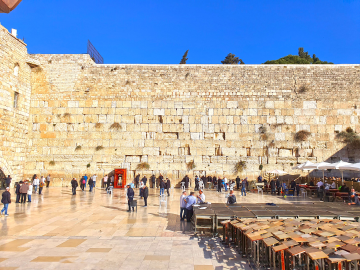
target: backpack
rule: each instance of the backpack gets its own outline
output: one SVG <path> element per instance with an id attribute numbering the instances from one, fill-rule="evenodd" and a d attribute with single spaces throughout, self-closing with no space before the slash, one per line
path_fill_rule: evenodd
<path id="1" fill-rule="evenodd" d="M 229 196 L 228 200 L 229 204 L 233 204 L 236 203 L 236 197 L 234 196 Z"/>
<path id="2" fill-rule="evenodd" d="M 82 182 L 82 184 L 85 184 L 85 179 L 83 179 Z"/>

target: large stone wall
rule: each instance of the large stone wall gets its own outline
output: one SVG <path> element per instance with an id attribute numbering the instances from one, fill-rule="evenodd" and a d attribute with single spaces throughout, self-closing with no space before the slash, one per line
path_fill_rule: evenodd
<path id="1" fill-rule="evenodd" d="M 0 168 L 5 175 L 11 174 L 13 182 L 20 180 L 23 176 L 23 170 L 25 161 L 28 151 L 28 126 L 31 90 L 30 80 L 31 74 L 31 61 L 28 57 L 26 44 L 9 33 L 5 28 L 0 25 Z M 18 93 L 18 99 L 17 106 L 14 108 L 14 100 L 15 92 Z"/>
<path id="2" fill-rule="evenodd" d="M 150 172 L 166 174 L 176 180 L 187 174 L 186 163 L 194 160 L 196 167 L 193 173 L 202 173 L 232 176 L 232 171 L 235 163 L 241 160 L 247 161 L 247 170 L 242 174 L 254 178 L 259 172 L 259 164 L 264 164 L 264 170 L 275 168 L 290 170 L 291 166 L 306 160 L 317 161 L 342 159 L 360 161 L 359 153 L 334 140 L 336 133 L 350 127 L 360 132 L 359 120 L 360 112 L 360 65 L 190 65 L 95 65 L 87 55 L 34 55 L 41 65 L 33 70 L 31 112 L 31 151 L 26 164 L 26 173 L 50 172 L 56 177 L 65 179 L 85 173 L 97 173 L 101 175 L 119 167 L 127 167 L 133 174 L 138 162 L 149 162 Z M 311 132 L 310 138 L 303 142 L 294 142 L 294 134 L 301 129 Z M 260 126 L 267 127 L 267 140 L 261 139 Z M 121 130 L 110 129 L 115 122 L 121 126 Z M 103 146 L 102 150 L 97 151 L 96 146 Z"/>
<path id="3" fill-rule="evenodd" d="M 52 174 L 56 185 L 85 173 L 102 175 L 120 167 L 128 168 L 131 176 L 140 162 L 149 162 L 150 170 L 143 173 L 162 173 L 176 180 L 187 174 L 204 173 L 231 176 L 234 164 L 239 161 L 246 161 L 248 168 L 241 174 L 254 178 L 259 172 L 259 165 L 263 164 L 265 170 L 276 168 L 289 171 L 293 165 L 307 161 L 335 161 L 339 159 L 360 162 L 360 152 L 335 140 L 336 133 L 350 127 L 360 133 L 360 65 L 354 65 L 96 65 L 87 54 L 79 55 L 28 55 L 25 44 L 0 26 L 0 168 L 6 174 L 12 174 L 15 181 L 33 174 Z M 294 134 L 301 130 L 308 130 L 312 135 L 303 142 L 294 142 Z M 194 160 L 196 169 L 189 173 L 185 164 Z M 18 105 L 14 108 L 14 92 L 20 93 Z M 261 127 L 266 127 L 266 134 L 261 134 Z M 121 127 L 114 130 L 113 125 Z"/>

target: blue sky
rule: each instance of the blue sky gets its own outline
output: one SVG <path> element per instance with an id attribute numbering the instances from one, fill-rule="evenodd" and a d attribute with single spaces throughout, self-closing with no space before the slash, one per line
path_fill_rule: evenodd
<path id="1" fill-rule="evenodd" d="M 285 1 L 267 0 L 263 1 L 249 0 L 191 0 L 142 1 L 136 0 L 127 1 L 117 0 L 23 0 L 11 14 L 0 14 L 0 23 L 9 29 L 17 28 L 19 38 L 25 38 L 30 53 L 51 53 L 58 54 L 85 53 L 88 38 L 102 55 L 106 63 L 178 64 L 184 52 L 189 49 L 188 64 L 218 64 L 230 52 L 241 58 L 247 64 L 257 64 L 282 57 L 289 54 L 297 54 L 298 47 L 304 47 L 312 56 L 313 52 L 322 60 L 342 64 L 360 63 L 360 0 L 337 1 L 331 0 L 321 1 L 311 0 Z"/>

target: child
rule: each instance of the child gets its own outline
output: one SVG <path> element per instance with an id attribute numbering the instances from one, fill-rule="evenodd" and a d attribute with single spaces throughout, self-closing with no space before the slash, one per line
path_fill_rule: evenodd
<path id="1" fill-rule="evenodd" d="M 27 192 L 28 198 L 28 202 L 31 202 L 31 198 L 32 194 L 33 186 L 31 182 L 28 182 L 28 184 L 29 188 Z"/>

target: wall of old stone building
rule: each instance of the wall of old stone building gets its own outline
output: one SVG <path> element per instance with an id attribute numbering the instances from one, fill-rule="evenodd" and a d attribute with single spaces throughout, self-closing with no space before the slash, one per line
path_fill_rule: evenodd
<path id="1" fill-rule="evenodd" d="M 336 133 L 351 127 L 359 133 L 360 99 L 360 65 L 151 65 L 97 65 L 86 55 L 34 55 L 41 65 L 33 70 L 31 110 L 31 150 L 26 162 L 26 172 L 30 175 L 34 173 L 51 173 L 60 183 L 85 173 L 102 175 L 120 167 L 128 168 L 132 177 L 139 162 L 147 162 L 151 168 L 143 174 L 161 173 L 177 180 L 188 174 L 192 175 L 201 173 L 223 175 L 232 178 L 234 163 L 246 160 L 247 168 L 241 175 L 253 178 L 259 174 L 259 165 L 263 163 L 263 171 L 276 168 L 291 172 L 291 166 L 307 161 L 342 160 L 360 161 L 360 153 L 335 140 Z M 310 137 L 302 142 L 294 142 L 294 134 L 301 130 L 311 131 Z M 188 173 L 186 164 L 194 160 L 196 168 Z M 261 126 L 266 127 L 266 137 L 261 132 Z"/>
<path id="2" fill-rule="evenodd" d="M 29 147 L 28 140 L 29 114 L 31 91 L 30 76 L 31 78 L 31 67 L 29 66 L 30 60 L 27 53 L 26 44 L 9 33 L 7 29 L 0 25 L 0 168 L 6 176 L 9 174 L 13 177 L 12 185 L 17 181 L 22 180 L 25 160 Z M 15 93 L 19 94 L 16 106 L 14 105 Z"/>

